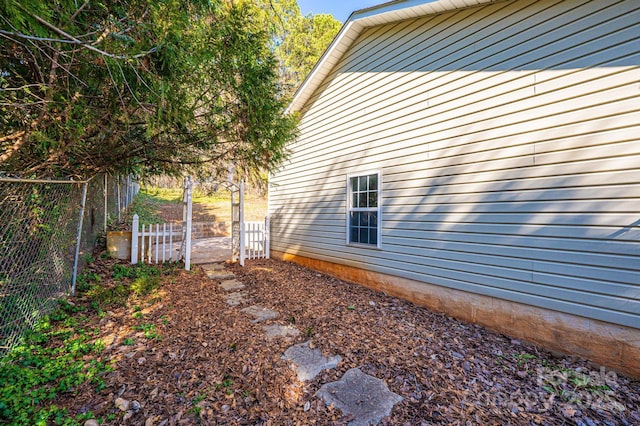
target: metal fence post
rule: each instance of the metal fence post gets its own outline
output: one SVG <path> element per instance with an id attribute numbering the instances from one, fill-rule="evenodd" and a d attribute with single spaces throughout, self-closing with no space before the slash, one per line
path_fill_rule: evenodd
<path id="1" fill-rule="evenodd" d="M 86 204 L 88 182 L 83 183 L 81 207 L 79 221 L 77 232 L 76 246 L 75 251 L 73 271 L 72 276 L 72 280 L 71 295 L 74 296 L 76 288 L 78 266 L 80 245 L 81 241 L 81 237 L 83 225 L 84 215 Z"/>
<path id="2" fill-rule="evenodd" d="M 117 203 L 118 219 L 119 223 L 121 220 L 121 212 L 122 208 L 121 203 L 121 197 L 120 180 L 120 176 L 117 176 L 116 188 L 117 190 Z"/>

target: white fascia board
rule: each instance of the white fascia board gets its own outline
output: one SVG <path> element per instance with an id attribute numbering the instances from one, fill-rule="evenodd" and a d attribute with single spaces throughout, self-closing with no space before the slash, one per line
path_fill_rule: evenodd
<path id="1" fill-rule="evenodd" d="M 386 24 L 408 19 L 416 18 L 444 12 L 476 6 L 481 4 L 494 2 L 499 0 L 398 0 L 359 10 L 352 13 L 337 35 L 297 91 L 286 112 L 290 113 L 300 111 L 334 66 L 353 43 L 364 29 L 372 26 Z"/>

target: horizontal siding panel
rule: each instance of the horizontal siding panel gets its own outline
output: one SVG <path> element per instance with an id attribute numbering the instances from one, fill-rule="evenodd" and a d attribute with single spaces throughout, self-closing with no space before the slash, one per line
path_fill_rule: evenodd
<path id="1" fill-rule="evenodd" d="M 497 234 L 463 233 L 457 226 L 447 231 L 412 231 L 384 228 L 382 232 L 382 243 L 385 250 L 392 250 L 391 247 L 406 246 L 415 249 L 426 249 L 456 251 L 474 254 L 488 254 L 494 256 L 527 259 L 534 261 L 556 261 L 560 259 L 567 264 L 578 264 L 595 266 L 603 268 L 613 268 L 628 271 L 640 271 L 640 263 L 636 262 L 634 257 L 640 256 L 640 249 L 637 244 L 623 241 L 602 241 L 586 238 L 564 238 L 560 236 L 537 236 L 510 234 Z M 333 250 L 344 250 L 348 252 L 350 248 L 343 247 L 345 239 L 345 222 L 338 227 L 331 227 L 311 222 L 294 222 L 278 227 L 273 227 L 273 241 L 289 241 L 303 236 L 308 245 L 316 242 L 316 238 L 330 237 L 338 241 L 339 247 L 334 247 Z M 625 282 L 637 284 L 640 279 L 639 275 Z"/>
<path id="2" fill-rule="evenodd" d="M 383 185 L 384 192 L 393 195 L 404 188 L 411 191 L 420 190 L 433 196 L 440 195 L 458 196 L 462 194 L 488 194 L 498 192 L 508 198 L 513 197 L 512 193 L 524 192 L 526 196 L 534 190 L 541 197 L 548 193 L 552 195 L 554 190 L 564 191 L 570 194 L 580 194 L 587 190 L 598 189 L 598 198 L 608 198 L 611 190 L 615 195 L 618 191 L 610 188 L 616 188 L 618 184 L 623 188 L 637 188 L 637 172 L 633 170 L 607 170 L 603 172 L 596 171 L 592 173 L 542 175 L 539 166 L 525 170 L 507 171 L 499 174 L 492 172 L 472 175 L 439 177 L 420 179 L 409 179 L 406 174 L 385 174 Z M 560 170 L 547 166 L 543 168 L 549 172 L 554 171 L 563 172 L 564 168 Z M 636 159 L 640 165 L 640 155 Z M 634 164 L 630 160 L 627 164 Z"/>
<path id="3" fill-rule="evenodd" d="M 417 197 L 421 197 L 420 203 L 436 204 L 483 203 L 508 202 L 518 202 L 533 201 L 537 202 L 552 201 L 586 200 L 591 201 L 602 201 L 632 198 L 636 199 L 640 198 L 640 185 L 601 185 L 597 187 L 598 193 L 594 195 L 594 187 L 573 187 L 565 188 L 554 186 L 541 189 L 530 188 L 512 189 L 507 184 L 512 181 L 504 181 L 505 187 L 501 190 L 498 182 L 491 186 L 492 192 L 482 192 L 471 190 L 461 192 L 449 191 L 434 187 L 417 187 L 402 189 L 397 185 L 395 190 L 384 189 L 384 197 L 388 200 L 385 204 L 403 203 Z M 466 189 L 485 188 L 485 186 L 475 185 L 466 185 Z M 449 184 L 449 189 L 454 186 Z M 437 188 L 442 190 L 436 192 Z"/>
<path id="4" fill-rule="evenodd" d="M 569 263 L 586 263 L 605 267 L 631 269 L 638 269 L 637 257 L 640 253 L 640 248 L 634 243 L 615 241 L 604 241 L 575 238 L 536 237 L 524 235 L 510 235 L 488 234 L 484 235 L 457 233 L 455 227 L 447 232 L 409 231 L 398 229 L 385 229 L 382 236 L 382 244 L 407 244 L 407 240 L 413 240 L 414 246 L 427 247 L 437 249 L 463 251 L 470 253 L 483 253 L 490 250 L 496 255 L 526 258 L 535 254 L 535 260 L 556 260 L 559 252 L 563 252 L 564 260 Z"/>
<path id="5" fill-rule="evenodd" d="M 621 179 L 611 183 L 637 182 L 637 180 L 628 181 L 627 171 L 640 167 L 640 153 L 618 157 L 597 158 L 565 163 L 552 162 L 534 165 L 535 157 L 492 160 L 484 162 L 461 165 L 447 165 L 447 161 L 425 161 L 412 157 L 395 162 L 391 159 L 383 163 L 370 163 L 366 170 L 383 169 L 385 189 L 390 188 L 392 184 L 402 187 L 412 187 L 417 182 L 426 187 L 461 184 L 463 182 L 477 184 L 484 182 L 531 181 L 532 185 L 554 182 L 559 183 L 563 186 L 597 186 L 610 182 L 600 180 L 603 176 L 611 174 L 612 178 Z M 355 167 L 337 167 L 327 171 L 319 170 L 287 178 L 282 176 L 273 180 L 273 188 L 281 194 L 294 193 L 312 186 L 311 190 L 322 188 L 328 190 L 344 190 L 345 174 L 363 171 L 364 166 Z M 611 144 L 610 154 L 616 155 L 615 145 Z M 629 143 L 625 148 L 634 150 L 634 143 Z M 501 184 L 497 183 L 493 189 L 499 190 Z M 519 182 L 513 182 L 509 185 L 517 186 Z M 280 188 L 285 182 L 290 182 L 284 187 Z M 640 151 L 640 145 L 635 145 Z M 608 154 L 606 150 L 600 152 Z"/>
<path id="6" fill-rule="evenodd" d="M 424 221 L 458 223 L 481 223 L 510 224 L 521 223 L 543 225 L 556 225 L 617 226 L 624 227 L 638 222 L 638 213 L 603 213 L 599 214 L 551 213 L 533 213 L 529 214 L 521 213 L 471 213 L 429 214 L 422 206 L 411 206 L 403 208 L 397 207 L 383 207 L 383 215 L 392 214 L 395 218 L 403 216 L 407 219 L 414 218 L 419 215 L 424 215 Z"/>
<path id="7" fill-rule="evenodd" d="M 396 189 L 391 190 L 387 189 L 388 185 L 383 185 L 383 197 L 385 205 L 389 205 L 409 203 L 419 197 L 420 204 L 439 204 L 515 202 L 535 201 L 540 202 L 544 201 L 599 200 L 607 200 L 611 203 L 615 203 L 617 199 L 640 199 L 640 187 L 636 185 L 603 185 L 585 188 L 577 187 L 566 188 L 552 187 L 541 189 L 500 190 L 497 183 L 491 188 L 495 190 L 491 192 L 465 191 L 458 188 L 462 192 L 450 191 L 437 191 L 438 187 L 415 187 L 402 189 L 395 185 Z M 303 208 L 330 207 L 339 207 L 344 209 L 346 202 L 346 188 L 343 187 L 334 194 L 330 195 L 316 195 L 303 193 L 294 198 L 289 195 L 281 194 L 273 194 L 270 199 L 274 205 L 284 204 L 293 209 Z M 466 188 L 474 188 L 471 184 Z"/>
<path id="8" fill-rule="evenodd" d="M 451 149 L 456 146 L 487 141 L 495 143 L 495 139 L 501 139 L 518 137 L 517 144 L 551 141 L 573 136 L 588 135 L 593 132 L 599 132 L 611 129 L 622 129 L 630 126 L 637 126 L 637 120 L 639 107 L 633 99 L 619 101 L 614 105 L 596 106 L 591 109 L 583 109 L 581 115 L 573 111 L 566 117 L 547 117 L 543 120 L 531 120 L 517 125 L 507 122 L 499 129 L 469 129 L 463 133 L 451 133 L 450 129 L 436 132 L 434 128 L 424 128 L 421 133 L 402 134 L 398 133 L 397 137 L 384 139 L 383 147 L 376 146 L 373 142 L 383 139 L 374 133 L 368 133 L 357 136 L 371 136 L 366 142 L 367 148 L 375 150 L 368 155 L 376 155 L 378 151 L 388 145 L 388 151 L 402 147 L 402 145 L 392 146 L 399 143 L 422 146 L 427 142 L 431 143 L 431 150 L 446 149 Z M 339 146 L 347 153 L 362 153 L 362 139 L 358 144 L 356 135 L 350 134 L 346 137 L 341 139 L 333 135 L 322 145 L 314 145 L 314 149 L 304 153 L 294 146 L 294 151 L 298 160 L 293 167 L 305 167 L 303 160 L 312 159 L 323 161 L 322 155 L 329 154 Z M 594 118 L 602 122 L 602 128 L 595 128 L 589 125 Z M 624 114 L 633 114 L 625 118 Z"/>
<path id="9" fill-rule="evenodd" d="M 633 169 L 639 164 L 640 154 L 638 155 L 617 158 L 613 157 L 576 162 L 570 162 L 559 164 L 555 163 L 544 165 L 536 165 L 535 170 L 530 158 L 514 161 L 514 165 L 509 165 L 509 159 L 480 163 L 474 163 L 456 166 L 444 166 L 430 173 L 434 177 L 444 177 L 460 175 L 464 175 L 468 178 L 476 174 L 492 172 L 493 180 L 505 180 L 511 177 L 522 178 L 528 175 L 532 177 L 541 176 L 546 172 L 550 175 L 569 175 Z M 383 170 L 386 176 L 403 173 L 402 179 L 406 179 L 408 175 L 418 179 L 423 178 L 425 174 L 424 170 L 429 170 L 429 168 L 421 169 L 414 164 L 402 165 L 387 167 Z M 523 170 L 524 166 L 531 166 Z M 611 154 L 615 154 L 613 148 Z M 426 163 L 428 167 L 432 163 Z"/>
<path id="10" fill-rule="evenodd" d="M 516 41 L 513 37 L 518 37 L 525 32 L 521 31 L 515 35 L 511 34 L 508 40 L 505 44 L 506 49 L 520 49 L 519 43 L 530 43 L 527 45 L 532 47 L 531 51 L 535 52 L 534 46 L 545 48 L 545 53 L 550 47 L 542 42 L 545 36 L 549 37 L 550 32 L 553 28 L 544 28 L 545 23 L 538 20 L 539 16 L 535 19 L 529 19 L 531 35 L 526 39 Z M 469 62 L 469 58 L 460 54 L 454 50 L 449 51 L 439 46 L 432 53 L 423 45 L 417 47 L 424 52 L 423 54 L 428 62 L 428 66 L 423 65 L 424 70 L 434 71 L 440 68 L 433 61 L 434 56 L 443 58 L 446 61 L 451 62 L 449 58 L 452 52 L 465 59 L 466 63 L 458 64 L 456 69 L 463 69 Z M 478 38 L 486 47 L 494 48 L 495 44 L 495 40 L 488 39 L 484 41 L 478 33 L 468 43 L 469 49 L 478 55 L 482 55 L 490 61 L 496 56 L 494 52 L 487 52 L 487 49 L 478 49 Z M 553 25 L 560 28 L 563 31 L 571 30 L 571 33 L 583 34 L 584 26 L 577 26 L 565 25 L 572 19 L 556 21 Z M 494 30 L 496 27 L 501 28 L 496 21 L 487 26 L 487 27 L 500 38 L 502 32 Z M 522 52 L 520 51 L 513 56 L 518 60 L 522 57 Z M 352 90 L 363 91 L 365 86 L 361 87 L 353 86 Z M 602 17 L 595 16 L 595 21 L 602 24 Z M 591 38 L 597 40 L 603 35 L 599 34 L 596 34 Z M 597 2 L 589 2 L 590 7 L 596 7 Z M 564 55 L 562 60 L 565 61 L 572 56 Z M 336 101 L 332 100 L 334 109 L 338 107 Z M 445 40 L 457 40 L 457 37 L 449 37 Z M 336 92 L 342 94 L 347 93 L 344 89 Z M 412 55 L 408 55 L 409 58 L 414 58 L 417 51 Z M 476 65 L 474 70 L 481 70 L 482 68 Z M 340 110 L 336 110 L 336 114 L 340 114 Z M 488 65 L 495 64 L 495 60 Z M 523 63 L 521 60 L 516 66 Z M 418 69 L 415 65 L 412 69 Z M 391 88 L 396 89 L 393 85 Z M 539 69 L 542 67 L 535 67 Z"/>
<path id="11" fill-rule="evenodd" d="M 631 212 L 632 217 L 637 217 L 636 213 L 640 208 L 640 200 L 574 200 L 565 202 L 557 201 L 552 202 L 532 200 L 522 201 L 487 202 L 465 203 L 456 203 L 440 204 L 432 202 L 425 197 L 405 197 L 401 198 L 389 198 L 384 204 L 383 213 L 402 213 L 410 209 L 411 213 L 424 214 L 475 214 L 496 213 L 521 214 L 525 213 L 538 214 L 548 214 L 552 213 L 563 214 L 578 213 L 582 214 L 605 213 L 618 213 Z"/>
<path id="12" fill-rule="evenodd" d="M 609 247 L 612 242 L 629 242 L 633 243 L 626 249 L 631 249 L 633 254 L 640 254 L 640 247 L 636 246 L 640 238 L 640 226 L 615 227 L 595 226 L 578 226 L 511 224 L 456 223 L 430 222 L 420 221 L 416 217 L 411 221 L 390 219 L 388 215 L 384 215 L 382 223 L 384 232 L 407 231 L 410 238 L 433 238 L 434 233 L 429 236 L 410 233 L 414 231 L 427 231 L 442 234 L 438 239 L 446 239 L 447 233 L 476 234 L 479 242 L 486 235 L 518 236 L 535 237 L 547 237 L 558 238 L 569 241 L 576 239 L 599 240 L 610 240 L 605 247 Z M 592 244 L 593 240 L 585 243 Z"/>
<path id="13" fill-rule="evenodd" d="M 385 189 L 393 189 L 393 184 L 398 182 L 401 188 L 410 187 L 420 181 L 420 186 L 443 186 L 441 176 L 447 177 L 444 184 L 451 185 L 471 181 L 475 184 L 485 181 L 509 181 L 520 180 L 527 185 L 541 185 L 537 182 L 549 182 L 548 186 L 581 186 L 602 184 L 601 177 L 598 173 L 620 170 L 620 173 L 609 173 L 607 179 L 619 179 L 611 183 L 638 182 L 632 178 L 635 174 L 627 176 L 628 170 L 640 168 L 640 145 L 636 145 L 638 153 L 621 158 L 617 157 L 584 161 L 575 163 L 564 163 L 560 169 L 553 163 L 547 166 L 538 165 L 526 168 L 516 167 L 521 163 L 514 163 L 511 170 L 494 166 L 495 170 L 480 171 L 461 168 L 453 169 L 449 166 L 434 168 L 435 163 L 423 160 L 416 155 L 404 155 L 404 150 L 398 149 L 393 152 L 386 152 L 387 160 L 382 164 L 373 162 L 377 157 L 372 158 L 369 163 L 371 168 L 384 168 Z M 340 181 L 345 182 L 343 175 L 353 170 L 362 170 L 362 158 L 359 167 L 348 167 L 350 163 L 346 164 L 336 161 L 330 170 L 324 169 L 318 164 L 316 169 L 311 169 L 303 173 L 292 171 L 272 179 L 274 190 L 278 190 L 280 183 L 286 184 L 288 188 L 303 188 L 310 184 L 330 184 L 334 185 Z M 632 129 L 624 129 L 625 135 L 633 135 Z M 420 148 L 425 151 L 429 147 L 425 145 Z M 551 175 L 564 176 L 556 179 Z M 611 149 L 611 153 L 616 154 L 616 149 Z M 634 143 L 627 145 L 633 149 Z M 470 177 L 471 171 L 476 176 Z M 517 181 L 509 184 L 516 185 Z M 640 122 L 640 113 L 637 118 Z"/>
<path id="14" fill-rule="evenodd" d="M 355 122 L 342 131 L 334 128 L 332 135 L 333 141 L 345 137 L 370 137 L 383 140 L 398 135 L 408 138 L 428 137 L 427 142 L 440 141 L 468 134 L 474 134 L 479 131 L 488 132 L 487 136 L 494 138 L 500 135 L 489 131 L 497 128 L 499 133 L 510 129 L 503 127 L 506 119 L 511 126 L 522 123 L 529 127 L 550 129 L 554 120 L 571 123 L 584 120 L 586 113 L 595 113 L 590 108 L 606 116 L 618 112 L 622 113 L 637 110 L 637 89 L 633 85 L 625 84 L 619 87 L 604 89 L 599 92 L 587 94 L 578 98 L 558 100 L 554 93 L 523 98 L 514 98 L 497 106 L 492 102 L 469 109 L 462 108 L 440 113 L 431 108 L 424 112 L 414 111 L 408 114 L 404 112 L 391 127 L 381 120 L 376 122 L 364 121 L 359 124 Z M 386 119 L 392 119 L 394 115 L 388 115 Z"/>
<path id="15" fill-rule="evenodd" d="M 485 38 L 483 31 L 498 27 L 497 23 L 489 18 L 486 23 L 477 23 L 478 9 L 457 12 L 441 15 L 436 19 L 432 20 L 428 18 L 423 22 L 424 30 L 414 32 L 421 37 L 417 38 L 412 34 L 403 37 L 402 32 L 390 32 L 389 37 L 393 37 L 394 43 L 389 50 L 381 49 L 379 55 L 370 55 L 373 65 L 367 68 L 363 66 L 356 67 L 340 64 L 336 69 L 336 73 L 353 71 L 354 69 L 361 70 L 361 86 L 352 81 L 347 87 L 336 87 L 329 92 L 346 97 L 358 93 L 362 95 L 366 87 L 370 85 L 368 79 L 375 75 L 372 71 L 379 72 L 407 68 L 413 64 L 413 69 L 417 69 L 416 63 L 423 57 L 430 58 L 431 62 L 439 58 L 446 57 L 455 52 L 447 49 L 447 45 L 462 39 L 465 45 L 471 45 Z M 485 7 L 485 13 L 490 16 L 494 12 L 503 9 L 502 18 L 506 19 L 506 25 L 510 25 L 509 18 L 510 9 L 516 10 L 516 5 L 498 4 Z M 327 104 L 318 104 L 314 111 L 327 113 L 325 107 L 332 102 L 337 109 L 340 105 L 339 99 L 327 99 Z M 362 43 L 379 44 L 379 40 L 362 38 Z M 390 85 L 390 89 L 401 89 L 401 87 Z M 341 114 L 342 110 L 336 109 L 336 115 Z M 431 66 L 432 71 L 438 68 Z M 321 121 L 327 117 L 319 117 Z M 313 117 L 313 111 L 308 117 Z"/>
<path id="16" fill-rule="evenodd" d="M 578 289 L 587 289 L 591 292 L 607 294 L 613 291 L 614 294 L 623 294 L 628 297 L 640 300 L 640 281 L 637 271 L 630 271 L 590 264 L 588 258 L 596 258 L 596 256 L 583 256 L 574 252 L 574 256 L 565 258 L 563 252 L 563 263 L 555 262 L 559 253 L 556 253 L 556 259 L 544 256 L 549 254 L 542 250 L 522 250 L 507 254 L 507 249 L 503 247 L 502 255 L 495 253 L 501 251 L 499 247 L 493 247 L 479 244 L 472 246 L 460 244 L 447 245 L 443 248 L 429 248 L 429 244 L 416 246 L 391 244 L 385 239 L 385 250 L 396 253 L 411 254 L 418 256 L 451 260 L 462 262 L 471 262 L 500 267 L 521 269 L 529 274 L 532 281 L 537 282 L 533 277 L 536 271 L 550 274 L 579 277 L 599 281 L 588 283 L 582 280 L 570 282 L 573 285 L 563 287 Z M 522 257 L 513 257 L 519 254 L 527 255 Z M 542 260 L 536 258 L 541 256 Z M 554 283 L 545 283 L 550 285 Z"/>

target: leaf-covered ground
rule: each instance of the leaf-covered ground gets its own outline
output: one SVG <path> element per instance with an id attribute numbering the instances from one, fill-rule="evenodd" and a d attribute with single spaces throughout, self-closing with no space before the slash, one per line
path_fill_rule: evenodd
<path id="1" fill-rule="evenodd" d="M 91 411 L 103 424 L 162 425 L 190 424 L 233 425 L 341 425 L 350 421 L 338 410 L 325 404 L 315 395 L 322 384 L 337 380 L 353 366 L 386 382 L 391 390 L 405 398 L 382 423 L 392 425 L 453 424 L 564 424 L 591 425 L 640 424 L 640 384 L 579 359 L 555 356 L 541 349 L 373 291 L 292 264 L 274 260 L 248 261 L 246 266 L 227 265 L 246 286 L 247 302 L 234 308 L 227 305 L 217 282 L 209 279 L 199 267 L 193 272 L 180 271 L 163 277 L 162 287 L 144 299 L 130 299 L 125 307 L 118 303 L 87 319 L 86 328 L 98 329 L 106 348 L 100 356 L 114 363 L 115 370 L 104 375 L 105 388 L 98 392 L 89 384 L 82 386 L 74 396 L 57 401 L 74 413 Z M 327 355 L 341 355 L 343 360 L 335 369 L 322 372 L 312 382 L 299 383 L 294 372 L 281 356 L 289 346 L 309 340 Z M 299 337 L 268 340 L 261 323 L 255 324 L 239 310 L 254 303 L 280 312 L 278 317 L 265 323 L 292 324 L 302 332 Z M 100 261 L 93 265 L 94 272 L 103 276 L 100 286 L 113 286 L 110 261 Z M 86 303 L 80 297 L 72 303 Z"/>

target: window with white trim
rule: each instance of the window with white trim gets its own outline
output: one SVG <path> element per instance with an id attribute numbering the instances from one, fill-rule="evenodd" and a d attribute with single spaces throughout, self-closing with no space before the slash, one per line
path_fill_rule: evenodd
<path id="1" fill-rule="evenodd" d="M 358 175 L 349 175 L 347 180 L 348 192 L 347 233 L 347 243 L 368 245 L 376 247 L 380 247 L 380 201 L 381 185 L 380 172 L 374 172 Z"/>

